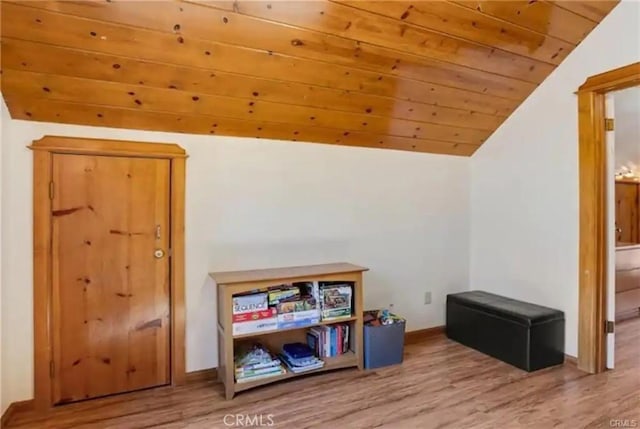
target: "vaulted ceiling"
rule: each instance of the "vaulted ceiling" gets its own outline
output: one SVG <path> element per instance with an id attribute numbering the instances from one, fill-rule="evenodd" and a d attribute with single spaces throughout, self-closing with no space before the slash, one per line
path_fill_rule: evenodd
<path id="1" fill-rule="evenodd" d="M 293 1 L 2 1 L 2 92 L 13 118 L 21 119 L 161 131 L 268 138 L 470 156 L 614 7 L 617 1 L 345 1 L 323 0 Z"/>

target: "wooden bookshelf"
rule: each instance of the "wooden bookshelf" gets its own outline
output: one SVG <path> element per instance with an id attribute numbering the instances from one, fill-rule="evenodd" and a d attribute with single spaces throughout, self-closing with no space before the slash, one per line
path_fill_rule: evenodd
<path id="1" fill-rule="evenodd" d="M 225 387 L 225 395 L 227 399 L 232 399 L 235 393 L 272 383 L 310 374 L 314 374 L 343 368 L 356 367 L 363 369 L 364 362 L 363 347 L 363 289 L 362 274 L 367 268 L 345 263 L 330 264 L 258 270 L 210 273 L 217 286 L 218 329 L 218 377 Z M 308 326 L 273 330 L 255 333 L 233 335 L 232 324 L 233 295 L 259 290 L 265 290 L 270 287 L 297 282 L 314 282 L 316 281 L 341 281 L 354 283 L 352 316 L 327 320 Z M 309 327 L 349 322 L 350 328 L 350 351 L 334 357 L 321 357 L 325 364 L 322 368 L 296 374 L 289 371 L 283 374 L 248 382 L 237 383 L 235 379 L 234 366 L 234 351 L 237 342 L 253 339 L 265 345 L 273 352 L 279 352 L 283 344 L 291 342 L 306 342 L 306 333 Z"/>

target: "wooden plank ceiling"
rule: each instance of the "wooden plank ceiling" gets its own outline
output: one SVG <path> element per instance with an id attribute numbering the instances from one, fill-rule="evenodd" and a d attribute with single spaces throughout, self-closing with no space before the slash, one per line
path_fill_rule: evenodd
<path id="1" fill-rule="evenodd" d="M 614 7 L 617 1 L 353 1 L 331 0 L 295 1 L 2 1 L 2 92 L 13 118 L 33 120 L 150 130 L 267 138 L 470 156 Z"/>

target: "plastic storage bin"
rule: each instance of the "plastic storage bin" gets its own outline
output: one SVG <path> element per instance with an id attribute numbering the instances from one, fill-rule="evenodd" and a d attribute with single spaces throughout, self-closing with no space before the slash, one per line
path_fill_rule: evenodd
<path id="1" fill-rule="evenodd" d="M 406 322 L 402 321 L 387 325 L 372 326 L 368 325 L 364 325 L 364 365 L 365 369 L 370 369 L 403 363 L 403 357 L 405 326 Z"/>

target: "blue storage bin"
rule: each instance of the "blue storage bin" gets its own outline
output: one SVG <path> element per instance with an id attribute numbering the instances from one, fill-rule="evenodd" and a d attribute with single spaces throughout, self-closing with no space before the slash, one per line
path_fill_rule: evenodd
<path id="1" fill-rule="evenodd" d="M 365 369 L 370 369 L 403 363 L 403 357 L 405 326 L 406 322 L 402 321 L 393 324 L 376 326 L 364 325 L 364 365 Z"/>

